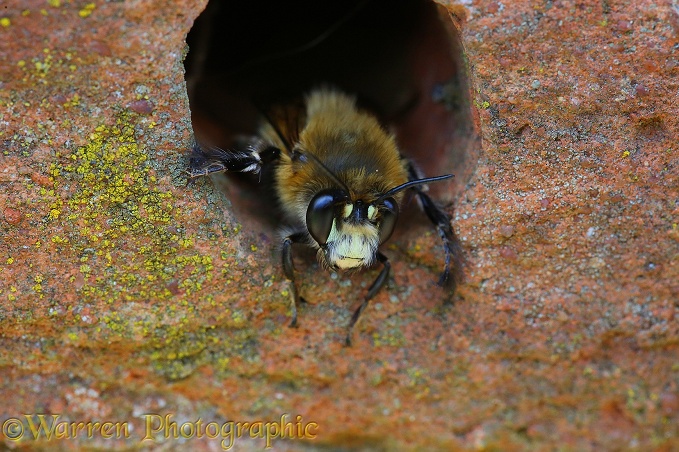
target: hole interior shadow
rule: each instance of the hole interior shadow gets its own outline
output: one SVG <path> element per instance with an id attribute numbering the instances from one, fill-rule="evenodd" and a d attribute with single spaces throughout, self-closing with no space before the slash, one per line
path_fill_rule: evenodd
<path id="1" fill-rule="evenodd" d="M 431 185 L 432 196 L 449 204 L 461 193 L 472 174 L 478 155 L 478 138 L 472 117 L 470 90 L 459 33 L 445 8 L 428 0 L 393 1 L 389 0 L 349 0 L 341 3 L 304 0 L 297 2 L 270 0 L 239 2 L 212 0 L 196 21 L 187 38 L 190 50 L 185 65 L 194 132 L 199 142 L 224 148 L 233 147 L 236 136 L 256 134 L 259 114 L 256 105 L 299 96 L 320 85 L 329 84 L 356 95 L 359 104 L 374 112 L 395 135 L 402 153 L 414 160 L 428 177 L 452 172 L 456 177 L 448 182 Z M 217 177 L 232 203 L 237 217 L 245 226 L 269 232 L 281 219 L 271 212 L 276 203 L 271 178 L 264 174 L 259 176 L 230 175 L 228 179 Z M 396 231 L 410 229 L 412 220 L 402 220 Z M 407 214 L 407 218 L 425 217 Z"/>

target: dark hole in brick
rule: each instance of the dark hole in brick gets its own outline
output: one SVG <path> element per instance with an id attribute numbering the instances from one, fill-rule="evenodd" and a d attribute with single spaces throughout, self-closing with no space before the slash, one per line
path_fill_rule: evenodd
<path id="1" fill-rule="evenodd" d="M 297 2 L 263 1 L 212 1 L 197 20 L 187 38 L 190 50 L 185 63 L 194 132 L 199 142 L 226 148 L 233 146 L 235 137 L 240 134 L 253 134 L 257 128 L 258 111 L 252 99 L 271 99 L 303 93 L 322 84 L 330 84 L 357 96 L 359 103 L 376 113 L 395 134 L 402 153 L 413 159 L 428 177 L 452 172 L 456 176 L 452 181 L 431 185 L 434 196 L 446 204 L 460 194 L 471 175 L 478 156 L 478 143 L 470 103 L 470 86 L 457 27 L 448 11 L 430 0 L 393 1 L 389 0 L 355 0 L 343 2 L 322 2 L 307 0 Z M 228 180 L 216 177 L 215 182 L 223 184 L 240 220 L 249 223 L 250 217 L 262 220 L 271 209 L 266 209 L 267 200 L 261 201 L 262 192 L 253 185 L 258 181 L 236 176 Z"/>

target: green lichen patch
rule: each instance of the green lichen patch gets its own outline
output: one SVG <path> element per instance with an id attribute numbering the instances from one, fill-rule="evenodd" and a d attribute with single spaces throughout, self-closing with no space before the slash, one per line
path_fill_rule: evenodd
<path id="1" fill-rule="evenodd" d="M 171 327 L 160 327 L 153 336 L 150 357 L 154 370 L 161 375 L 171 380 L 178 380 L 189 376 L 200 366 L 210 364 L 218 374 L 225 376 L 230 375 L 241 375 L 249 369 L 250 365 L 243 366 L 238 363 L 244 362 L 251 363 L 259 361 L 257 334 L 252 328 L 240 328 L 232 324 L 232 328 L 202 327 L 195 331 L 187 331 Z"/>

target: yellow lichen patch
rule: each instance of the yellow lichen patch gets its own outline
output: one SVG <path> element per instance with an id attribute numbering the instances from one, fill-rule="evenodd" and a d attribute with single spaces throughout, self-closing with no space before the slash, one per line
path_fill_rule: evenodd
<path id="1" fill-rule="evenodd" d="M 78 94 L 74 94 L 71 98 L 71 99 L 63 103 L 63 106 L 67 108 L 72 107 L 74 107 L 80 105 L 80 98 Z"/>
<path id="2" fill-rule="evenodd" d="M 240 328 L 218 330 L 213 327 L 201 328 L 195 331 L 187 331 L 184 324 L 173 326 L 165 326 L 156 329 L 152 335 L 151 344 L 154 349 L 150 354 L 150 358 L 157 372 L 172 380 L 184 378 L 191 374 L 199 367 L 209 362 L 213 364 L 219 373 L 226 374 L 233 372 L 231 357 L 238 356 L 247 360 L 251 361 L 256 354 L 254 347 L 256 340 L 256 334 L 253 330 Z"/>
<path id="3" fill-rule="evenodd" d="M 18 89 L 29 89 L 32 93 L 32 99 L 13 99 L 10 103 L 7 98 L 0 100 L 0 105 L 6 106 L 23 105 L 30 100 L 30 107 L 34 109 L 38 108 L 47 111 L 54 111 L 57 106 L 72 107 L 80 105 L 81 92 L 90 93 L 89 87 L 72 83 L 76 76 L 75 72 L 83 68 L 87 69 L 88 64 L 92 59 L 91 55 L 79 55 L 73 51 L 67 51 L 63 48 L 50 48 L 46 47 L 41 49 L 31 57 L 19 59 L 13 62 L 20 71 L 19 76 L 13 77 L 13 85 Z M 39 122 L 33 126 L 43 132 L 45 141 L 51 145 L 54 137 L 48 133 L 58 122 L 64 129 L 69 127 L 72 115 L 55 114 L 53 119 Z M 74 86 L 81 91 L 74 91 Z M 58 90 L 59 94 L 55 95 Z"/>
<path id="4" fill-rule="evenodd" d="M 407 342 L 404 336 L 401 332 L 396 330 L 392 330 L 382 334 L 378 333 L 373 333 L 372 337 L 373 341 L 375 347 L 387 346 L 396 347 L 400 347 L 406 344 Z"/>
<path id="5" fill-rule="evenodd" d="M 88 143 L 49 166 L 48 173 L 55 188 L 61 184 L 77 187 L 69 196 L 60 196 L 58 190 L 42 187 L 38 189 L 47 202 L 46 219 L 64 226 L 72 225 L 70 232 L 49 235 L 42 245 L 74 253 L 79 262 L 73 262 L 73 271 L 79 275 L 79 298 L 84 302 L 107 307 L 108 312 L 97 332 L 104 337 L 127 335 L 137 337 L 140 328 L 119 312 L 128 301 L 150 303 L 149 318 L 161 318 L 166 315 L 188 321 L 194 315 L 195 307 L 189 306 L 184 297 L 202 289 L 204 282 L 211 279 L 214 266 L 211 257 L 203 255 L 190 248 L 196 238 L 177 234 L 173 194 L 159 188 L 150 165 L 147 150 L 136 141 L 133 115 L 123 113 L 113 125 L 99 125 L 88 136 Z M 184 291 L 174 293 L 168 289 L 170 279 Z"/>
<path id="6" fill-rule="evenodd" d="M 11 21 L 9 18 L 5 17 L 1 18 L 0 19 L 0 26 L 3 26 L 1 27 L 6 28 L 10 26 L 11 25 Z"/>
<path id="7" fill-rule="evenodd" d="M 145 146 L 157 133 L 146 131 L 147 119 L 130 112 L 124 112 L 105 123 L 87 130 L 85 123 L 78 123 L 78 134 L 65 145 L 54 145 L 39 163 L 27 165 L 21 186 L 33 196 L 31 205 L 18 203 L 26 222 L 34 224 L 38 234 L 27 239 L 25 251 L 4 255 L 0 264 L 0 271 L 16 270 L 17 263 L 26 267 L 26 276 L 11 286 L 0 284 L 0 298 L 13 309 L 7 314 L 25 325 L 45 317 L 75 344 L 93 347 L 112 343 L 135 348 L 143 354 L 157 350 L 161 352 L 153 361 L 160 373 L 171 377 L 187 375 L 198 365 L 218 361 L 220 371 L 228 371 L 231 356 L 241 352 L 249 357 L 254 354 L 247 314 L 239 312 L 233 316 L 223 305 L 237 294 L 214 290 L 210 283 L 216 279 L 223 285 L 223 260 L 205 254 L 225 245 L 225 257 L 232 266 L 238 256 L 231 247 L 212 238 L 208 245 L 201 229 L 188 224 L 177 204 L 169 175 L 180 174 L 180 170 L 166 168 L 153 158 L 154 150 Z M 35 59 L 29 58 L 15 70 L 25 76 L 24 83 L 38 86 L 40 79 L 52 84 L 56 75 L 63 74 L 69 57 L 80 60 L 57 49 L 42 49 Z M 72 107 L 79 112 L 80 95 L 85 103 L 90 99 L 88 92 L 71 90 L 53 102 L 52 108 Z M 215 331 L 212 325 L 238 330 L 237 337 L 231 338 L 223 329 Z M 44 260 L 32 259 L 29 253 L 45 256 Z M 233 224 L 218 224 L 230 232 Z M 83 144 L 75 149 L 70 143 L 74 141 Z M 138 140 L 137 132 L 144 134 L 145 141 Z"/>
<path id="8" fill-rule="evenodd" d="M 81 18 L 85 18 L 91 15 L 93 11 L 96 7 L 96 3 L 87 3 L 78 13 Z"/>

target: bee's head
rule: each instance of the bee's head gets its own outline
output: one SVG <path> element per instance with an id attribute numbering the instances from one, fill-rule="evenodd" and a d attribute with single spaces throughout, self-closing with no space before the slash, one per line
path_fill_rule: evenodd
<path id="1" fill-rule="evenodd" d="M 308 207 L 306 215 L 306 223 L 309 233 L 321 248 L 326 263 L 333 269 L 349 269 L 372 265 L 379 246 L 391 236 L 398 216 L 398 204 L 392 196 L 381 197 L 372 202 L 367 202 L 361 199 L 353 200 L 345 189 L 324 189 L 313 197 Z"/>
<path id="2" fill-rule="evenodd" d="M 307 207 L 306 218 L 307 230 L 319 246 L 325 263 L 333 270 L 355 269 L 365 266 L 370 266 L 375 260 L 379 246 L 392 235 L 398 216 L 399 207 L 395 197 L 400 192 L 412 187 L 451 178 L 453 175 L 448 175 L 412 180 L 396 186 L 380 194 L 369 197 L 366 201 L 359 196 L 353 199 L 347 185 L 311 153 L 300 153 L 300 160 L 310 159 L 320 168 L 337 184 L 335 188 L 326 188 L 315 194 Z"/>

